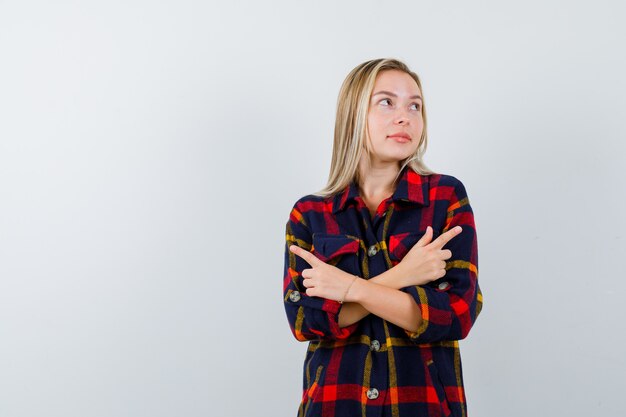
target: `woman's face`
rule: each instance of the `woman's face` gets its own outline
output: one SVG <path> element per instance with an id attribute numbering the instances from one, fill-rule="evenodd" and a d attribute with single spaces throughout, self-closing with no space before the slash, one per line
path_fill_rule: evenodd
<path id="1" fill-rule="evenodd" d="M 377 75 L 373 91 L 371 95 L 367 121 L 372 150 L 372 163 L 382 163 L 397 162 L 411 156 L 417 149 L 422 134 L 423 126 L 421 92 L 414 79 L 404 72 L 397 70 L 385 70 Z"/>

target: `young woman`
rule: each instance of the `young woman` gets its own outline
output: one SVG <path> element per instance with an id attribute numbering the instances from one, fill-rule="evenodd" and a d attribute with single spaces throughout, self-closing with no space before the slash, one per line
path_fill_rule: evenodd
<path id="1" fill-rule="evenodd" d="M 303 393 L 297 416 L 379 417 L 467 416 L 458 340 L 466 337 L 482 308 L 482 297 L 477 280 L 477 240 L 473 214 L 464 185 L 454 176 L 431 172 L 421 161 L 427 145 L 425 106 L 420 80 L 404 63 L 391 58 L 367 61 L 353 69 L 344 81 L 339 94 L 332 161 L 327 186 L 319 192 L 302 197 L 293 206 L 287 223 L 283 290 L 285 310 L 292 331 L 297 340 L 309 342 L 304 363 Z"/>

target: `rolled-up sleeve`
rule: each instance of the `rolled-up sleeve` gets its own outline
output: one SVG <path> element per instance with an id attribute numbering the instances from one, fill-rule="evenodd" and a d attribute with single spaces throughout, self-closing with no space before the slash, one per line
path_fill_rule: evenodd
<path id="1" fill-rule="evenodd" d="M 448 205 L 445 224 L 441 234 L 457 226 L 462 226 L 462 232 L 450 240 L 443 248 L 451 251 L 452 257 L 446 261 L 446 276 L 426 285 L 412 286 L 401 289 L 411 295 L 420 308 L 422 317 L 422 323 L 416 332 L 405 331 L 414 343 L 428 343 L 446 340 L 459 340 L 467 336 L 482 308 L 482 295 L 478 283 L 478 251 L 476 230 L 473 212 L 464 185 L 457 179 Z"/>
<path id="2" fill-rule="evenodd" d="M 306 296 L 306 288 L 302 283 L 302 271 L 311 267 L 306 261 L 290 251 L 289 246 L 293 244 L 311 252 L 312 238 L 301 209 L 296 202 L 290 213 L 286 227 L 286 238 L 284 260 L 284 271 L 283 292 L 284 306 L 291 330 L 295 338 L 300 341 L 327 339 L 343 339 L 351 335 L 358 328 L 358 323 L 342 328 L 338 325 L 338 317 L 342 304 L 336 301 L 314 296 Z"/>

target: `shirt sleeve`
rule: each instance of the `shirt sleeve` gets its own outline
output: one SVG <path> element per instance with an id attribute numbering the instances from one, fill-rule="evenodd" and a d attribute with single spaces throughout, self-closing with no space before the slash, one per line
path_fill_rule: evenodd
<path id="1" fill-rule="evenodd" d="M 458 180 L 448 204 L 446 221 L 441 234 L 459 225 L 462 227 L 462 232 L 450 240 L 443 248 L 451 250 L 452 256 L 446 262 L 446 276 L 426 285 L 412 286 L 401 289 L 411 295 L 420 308 L 422 316 L 422 322 L 416 332 L 405 331 L 414 343 L 428 343 L 446 340 L 460 340 L 467 336 L 482 308 L 482 295 L 478 283 L 478 251 L 476 230 L 473 213 L 464 185 Z"/>
<path id="2" fill-rule="evenodd" d="M 300 341 L 328 339 L 332 340 L 348 338 L 358 327 L 358 322 L 343 328 L 339 327 L 338 320 L 339 313 L 342 306 L 339 302 L 315 296 L 308 296 L 302 283 L 303 279 L 301 274 L 303 270 L 311 267 L 305 260 L 289 251 L 289 246 L 293 244 L 311 252 L 312 237 L 303 215 L 296 203 L 291 212 L 286 227 L 286 237 L 284 261 L 284 271 L 283 292 L 284 306 L 291 330 L 296 339 Z"/>

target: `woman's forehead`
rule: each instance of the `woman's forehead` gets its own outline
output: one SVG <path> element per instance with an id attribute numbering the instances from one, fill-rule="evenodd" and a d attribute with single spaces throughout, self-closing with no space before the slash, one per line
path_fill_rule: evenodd
<path id="1" fill-rule="evenodd" d="M 372 93 L 372 96 L 382 92 L 394 96 L 411 96 L 408 98 L 421 98 L 421 92 L 415 80 L 408 74 L 402 71 L 394 70 L 389 70 L 379 73 L 377 76 Z"/>

